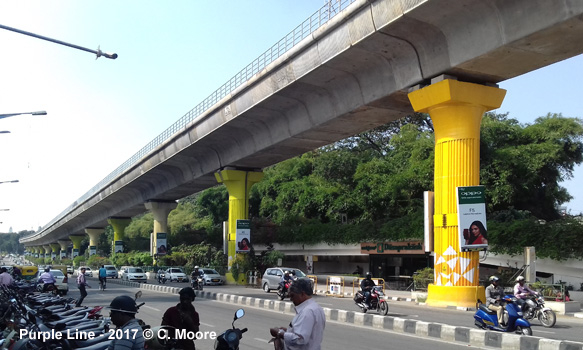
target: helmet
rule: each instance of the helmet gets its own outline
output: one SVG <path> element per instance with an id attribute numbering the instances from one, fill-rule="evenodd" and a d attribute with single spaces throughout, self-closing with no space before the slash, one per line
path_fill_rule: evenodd
<path id="1" fill-rule="evenodd" d="M 193 268 L 195 269 L 199 269 L 199 266 L 198 265 Z"/>
<path id="2" fill-rule="evenodd" d="M 491 276 L 489 279 L 490 282 L 496 282 L 500 279 L 496 276 Z"/>
<path id="3" fill-rule="evenodd" d="M 43 270 L 46 272 L 50 272 L 50 268 L 48 267 Z"/>
<path id="4" fill-rule="evenodd" d="M 184 287 L 179 291 L 179 295 L 182 296 L 186 296 L 192 299 L 193 301 L 196 297 L 195 293 L 192 287 Z"/>
<path id="5" fill-rule="evenodd" d="M 525 281 L 525 277 L 523 276 L 519 276 L 516 278 L 516 282 L 518 282 Z"/>
<path id="6" fill-rule="evenodd" d="M 371 278 L 372 276 L 371 272 L 367 272 L 365 276 L 367 279 Z"/>
<path id="7" fill-rule="evenodd" d="M 286 274 L 286 275 L 290 273 L 287 269 L 286 271 L 283 272 Z"/>
<path id="8" fill-rule="evenodd" d="M 109 308 L 113 311 L 115 311 L 127 313 L 132 313 L 134 314 L 138 312 L 136 304 L 133 298 L 132 298 L 128 296 L 119 296 L 115 298 L 114 298 L 109 306 Z"/>

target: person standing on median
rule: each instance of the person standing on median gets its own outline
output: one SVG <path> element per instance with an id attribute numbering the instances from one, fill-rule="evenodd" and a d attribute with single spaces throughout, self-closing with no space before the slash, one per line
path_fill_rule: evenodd
<path id="1" fill-rule="evenodd" d="M 85 268 L 81 268 L 81 272 L 77 278 L 77 284 L 81 294 L 76 304 L 76 307 L 80 307 L 82 303 L 82 302 L 87 295 L 86 288 L 92 288 L 87 284 L 85 274 L 86 270 Z"/>
<path id="2" fill-rule="evenodd" d="M 310 279 L 299 279 L 292 282 L 289 292 L 290 299 L 293 303 L 296 311 L 296 315 L 290 323 L 290 327 L 270 328 L 270 334 L 275 338 L 277 342 L 283 342 L 285 349 L 304 350 L 320 350 L 323 338 L 326 320 L 324 312 L 321 306 L 312 299 L 313 290 Z M 279 347 L 276 343 L 276 349 Z"/>

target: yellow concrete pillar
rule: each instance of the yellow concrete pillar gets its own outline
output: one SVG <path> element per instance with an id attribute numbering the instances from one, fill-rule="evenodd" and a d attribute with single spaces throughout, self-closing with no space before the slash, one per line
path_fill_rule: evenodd
<path id="1" fill-rule="evenodd" d="M 156 264 L 157 257 L 160 256 L 166 255 L 168 246 L 168 231 L 167 220 L 170 212 L 177 207 L 177 203 L 174 201 L 167 202 L 157 201 L 149 201 L 145 203 L 146 209 L 151 211 L 154 217 L 154 224 L 152 236 L 152 244 L 150 253 L 154 258 L 154 263 Z"/>
<path id="2" fill-rule="evenodd" d="M 122 252 L 124 251 L 124 247 L 125 229 L 131 222 L 131 218 L 125 217 L 108 217 L 108 223 L 113 227 L 114 233 L 114 238 L 113 245 L 112 249 L 113 253 Z"/>
<path id="3" fill-rule="evenodd" d="M 52 249 L 50 245 L 46 244 L 48 245 L 43 245 L 44 251 L 44 258 L 50 258 L 51 256 Z"/>
<path id="4" fill-rule="evenodd" d="M 60 245 L 57 243 L 51 243 L 50 246 L 52 251 L 51 254 L 51 258 L 55 258 L 57 257 L 57 253 L 59 253 L 60 249 Z"/>
<path id="5" fill-rule="evenodd" d="M 475 186 L 480 184 L 479 176 L 480 166 L 480 124 L 484 112 L 501 107 L 506 91 L 499 88 L 447 79 L 410 93 L 409 98 L 415 111 L 429 114 L 433 122 L 435 132 L 434 207 L 434 265 L 435 269 L 434 284 L 429 286 L 427 304 L 434 306 L 446 306 L 453 305 L 467 307 L 475 306 L 477 298 L 484 300 L 484 287 L 479 285 L 479 252 L 460 252 L 457 215 L 456 186 Z"/>
<path id="6" fill-rule="evenodd" d="M 73 246 L 71 258 L 73 258 L 73 259 L 79 255 L 80 253 L 80 249 L 81 243 L 84 237 L 82 236 L 74 236 L 72 235 L 68 238 L 73 242 Z"/>
<path id="7" fill-rule="evenodd" d="M 222 170 L 215 173 L 215 177 L 219 183 L 224 183 L 229 193 L 228 239 L 228 267 L 230 271 L 233 261 L 236 257 L 236 220 L 241 220 L 248 219 L 249 207 L 249 192 L 252 185 L 260 181 L 263 177 L 263 173 L 255 171 L 234 170 L 230 169 L 228 170 Z M 227 271 L 226 278 L 228 283 L 236 283 L 231 273 Z"/>
<path id="8" fill-rule="evenodd" d="M 67 249 L 71 241 L 67 240 L 59 240 L 57 241 L 60 246 L 60 258 L 62 259 L 67 258 Z"/>
<path id="9" fill-rule="evenodd" d="M 97 246 L 99 241 L 99 236 L 105 232 L 105 229 L 101 228 L 86 228 L 85 231 L 89 237 L 90 238 L 89 249 L 89 255 L 95 255 L 97 250 Z"/>

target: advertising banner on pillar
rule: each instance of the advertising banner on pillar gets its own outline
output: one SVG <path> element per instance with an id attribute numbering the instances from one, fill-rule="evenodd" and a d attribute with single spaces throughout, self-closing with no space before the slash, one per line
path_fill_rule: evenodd
<path id="1" fill-rule="evenodd" d="M 39 254 L 37 253 L 35 253 L 34 256 L 35 258 L 39 258 Z"/>
<path id="2" fill-rule="evenodd" d="M 123 242 L 124 241 L 118 240 L 114 242 L 114 253 L 123 253 Z"/>
<path id="3" fill-rule="evenodd" d="M 90 256 L 95 255 L 96 255 L 96 248 L 98 247 L 94 246 L 90 246 L 89 249 L 89 254 Z"/>
<path id="4" fill-rule="evenodd" d="M 79 249 L 74 248 L 72 251 L 72 258 L 74 258 L 78 256 L 79 256 Z"/>
<path id="5" fill-rule="evenodd" d="M 482 250 L 488 248 L 486 217 L 485 192 L 485 186 L 467 186 L 463 187 L 457 187 L 457 202 L 459 237 L 459 245 L 461 251 L 474 250 Z"/>
<path id="6" fill-rule="evenodd" d="M 251 247 L 250 237 L 250 233 L 251 221 L 249 220 L 237 220 L 236 225 L 236 252 L 248 252 Z"/>
<path id="7" fill-rule="evenodd" d="M 60 257 L 61 259 L 66 258 L 66 251 L 62 250 L 60 252 Z"/>
<path id="8" fill-rule="evenodd" d="M 56 257 L 56 252 L 52 252 L 51 254 L 51 258 L 54 260 Z"/>
<path id="9" fill-rule="evenodd" d="M 158 256 L 163 256 L 167 254 L 167 233 L 163 233 L 159 232 L 160 233 L 156 233 L 156 242 L 157 252 Z"/>

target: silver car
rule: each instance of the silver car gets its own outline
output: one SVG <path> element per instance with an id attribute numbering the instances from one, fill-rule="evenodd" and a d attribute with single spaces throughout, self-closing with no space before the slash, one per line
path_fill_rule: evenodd
<path id="1" fill-rule="evenodd" d="M 268 293 L 272 290 L 277 290 L 279 285 L 282 275 L 283 277 L 285 270 L 290 272 L 294 271 L 297 278 L 301 278 L 306 277 L 306 274 L 300 270 L 296 268 L 278 267 L 273 268 L 268 268 L 263 275 L 262 280 L 262 287 L 265 292 Z"/>

